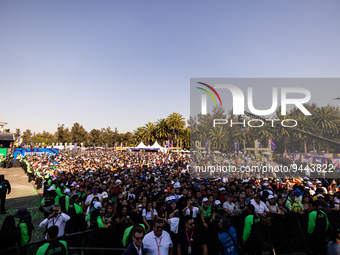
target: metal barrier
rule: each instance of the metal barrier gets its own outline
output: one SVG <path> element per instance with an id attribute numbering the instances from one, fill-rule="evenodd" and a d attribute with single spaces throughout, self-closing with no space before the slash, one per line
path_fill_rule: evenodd
<path id="1" fill-rule="evenodd" d="M 284 216 L 280 215 L 273 217 L 271 226 L 263 226 L 263 251 L 272 254 L 276 254 L 302 252 L 307 253 L 310 251 L 309 240 L 309 236 L 307 232 L 308 220 L 308 214 L 303 215 L 290 213 Z M 70 254 L 80 254 L 84 255 L 91 254 L 98 254 L 98 250 L 102 254 L 119 255 L 123 253 L 124 249 L 121 244 L 122 235 L 117 230 L 113 233 L 106 233 L 107 229 L 100 228 L 91 230 L 69 234 L 58 239 L 64 240 L 68 243 Z M 0 255 L 24 254 L 31 255 L 35 255 L 39 247 L 47 241 L 43 240 L 36 242 L 27 244 L 21 247 L 16 247 L 0 251 Z M 236 230 L 238 242 L 241 244 L 244 221 L 244 216 L 232 216 L 231 221 Z M 212 243 L 217 238 L 217 229 L 213 228 L 205 234 L 212 238 L 207 239 L 208 245 L 209 255 L 216 254 L 216 243 Z M 336 221 L 331 223 L 336 226 L 340 226 L 340 211 L 335 216 Z"/>

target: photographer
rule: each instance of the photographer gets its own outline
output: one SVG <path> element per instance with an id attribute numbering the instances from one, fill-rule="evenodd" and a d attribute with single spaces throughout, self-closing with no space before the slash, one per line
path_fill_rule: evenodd
<path id="1" fill-rule="evenodd" d="M 69 216 L 61 211 L 61 206 L 59 205 L 54 205 L 53 208 L 52 214 L 51 214 L 46 218 L 39 224 L 39 227 L 47 227 L 48 228 L 52 226 L 58 226 L 59 230 L 58 235 L 58 237 L 60 237 L 64 235 L 64 231 L 65 227 L 67 221 L 70 220 L 70 216 Z M 47 234 L 46 237 L 47 239 Z"/>

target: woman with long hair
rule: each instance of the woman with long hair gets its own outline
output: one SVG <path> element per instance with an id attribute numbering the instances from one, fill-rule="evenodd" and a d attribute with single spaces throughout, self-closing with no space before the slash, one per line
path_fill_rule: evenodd
<path id="1" fill-rule="evenodd" d="M 1 250 L 4 250 L 12 247 L 21 246 L 21 238 L 20 229 L 15 225 L 15 221 L 14 216 L 10 215 L 5 218 L 2 227 L 0 231 L 0 254 L 12 255 L 17 254 L 17 253 L 16 249 L 11 250 L 5 253 L 6 252 L 1 252 Z"/>

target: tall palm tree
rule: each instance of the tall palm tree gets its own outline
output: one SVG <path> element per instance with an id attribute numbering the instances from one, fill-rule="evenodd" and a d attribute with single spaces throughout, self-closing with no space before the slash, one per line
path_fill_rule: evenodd
<path id="1" fill-rule="evenodd" d="M 312 118 L 313 118 L 315 124 L 320 131 L 322 136 L 327 138 L 333 135 L 331 134 L 333 133 L 338 133 L 339 131 L 338 126 L 340 123 L 340 118 L 339 113 L 335 107 L 328 105 L 323 107 L 317 108 Z M 328 153 L 328 145 L 326 142 L 326 153 Z"/>
<path id="2" fill-rule="evenodd" d="M 156 138 L 160 140 L 163 144 L 163 147 L 165 147 L 165 140 L 167 140 L 170 134 L 170 130 L 169 129 L 167 120 L 163 118 L 164 119 L 161 119 L 157 120 L 155 128 L 155 134 Z"/>
<path id="3" fill-rule="evenodd" d="M 145 130 L 145 134 L 144 139 L 146 143 L 146 145 L 152 145 L 155 141 L 155 127 L 154 123 L 150 122 L 148 123 L 144 126 Z"/>
<path id="4" fill-rule="evenodd" d="M 228 141 L 229 141 L 228 136 L 224 129 L 223 130 L 222 126 L 217 126 L 209 130 L 208 137 L 210 144 L 212 150 L 218 150 L 226 152 L 230 144 Z"/>
<path id="5" fill-rule="evenodd" d="M 185 120 L 183 116 L 181 114 L 177 113 L 174 112 L 167 117 L 167 120 L 168 126 L 172 134 L 174 141 L 175 142 L 177 143 L 177 138 L 181 131 L 183 131 L 185 127 Z"/>
<path id="6" fill-rule="evenodd" d="M 134 137 L 137 143 L 138 144 L 134 144 L 137 145 L 142 141 L 143 141 L 145 137 L 146 131 L 145 127 L 138 127 L 134 132 Z"/>

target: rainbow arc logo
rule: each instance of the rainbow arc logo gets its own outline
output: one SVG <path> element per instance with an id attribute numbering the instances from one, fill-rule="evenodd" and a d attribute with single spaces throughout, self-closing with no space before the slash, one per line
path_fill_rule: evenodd
<path id="1" fill-rule="evenodd" d="M 197 82 L 197 83 L 202 85 L 210 89 L 217 97 L 222 107 L 222 102 L 220 97 L 216 90 L 211 86 L 205 83 L 199 82 Z M 204 88 L 200 87 L 195 87 L 198 89 L 205 91 L 213 100 L 215 104 L 216 107 L 217 105 L 215 98 L 212 93 L 208 90 Z"/>

